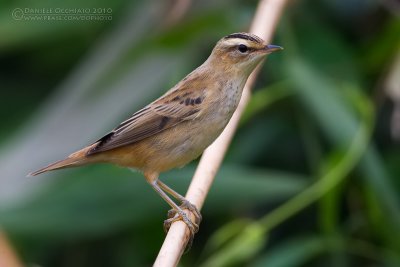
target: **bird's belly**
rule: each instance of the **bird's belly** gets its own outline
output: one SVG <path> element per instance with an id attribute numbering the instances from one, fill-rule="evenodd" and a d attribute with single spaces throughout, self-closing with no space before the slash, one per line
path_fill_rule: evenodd
<path id="1" fill-rule="evenodd" d="M 141 142 L 115 149 L 102 153 L 102 157 L 106 157 L 106 162 L 112 162 L 118 165 L 126 167 L 132 167 L 144 171 L 149 170 L 159 172 L 167 171 L 174 168 L 181 167 L 198 157 L 220 134 L 225 127 L 226 123 L 224 124 L 205 123 L 205 125 L 193 121 L 179 124 L 156 135 L 148 138 L 147 142 Z"/>
<path id="2" fill-rule="evenodd" d="M 178 167 L 182 167 L 199 156 L 220 134 L 226 125 L 226 120 L 210 119 L 207 124 L 202 120 L 197 121 L 195 120 L 181 123 L 158 134 L 149 138 L 134 144 L 119 148 L 106 152 L 107 156 L 107 161 L 110 161 L 121 166 L 132 167 L 144 171 L 149 170 L 159 172 L 166 171 Z"/>
<path id="3" fill-rule="evenodd" d="M 188 122 L 172 129 L 164 134 L 162 134 L 154 140 L 154 151 L 156 151 L 153 156 L 149 157 L 146 165 L 151 169 L 157 169 L 161 172 L 178 167 L 182 167 L 199 156 L 220 134 L 225 126 L 226 125 L 218 125 L 206 124 L 206 127 L 195 122 Z"/>

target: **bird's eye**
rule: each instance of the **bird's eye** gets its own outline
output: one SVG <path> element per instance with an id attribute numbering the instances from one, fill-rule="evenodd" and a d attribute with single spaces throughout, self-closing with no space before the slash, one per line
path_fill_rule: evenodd
<path id="1" fill-rule="evenodd" d="M 248 51 L 248 47 L 246 46 L 247 45 L 241 44 L 238 46 L 238 50 L 242 53 L 246 53 Z"/>

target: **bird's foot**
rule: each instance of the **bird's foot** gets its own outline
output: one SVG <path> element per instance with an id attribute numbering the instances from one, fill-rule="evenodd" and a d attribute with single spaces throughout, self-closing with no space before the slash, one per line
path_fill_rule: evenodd
<path id="1" fill-rule="evenodd" d="M 173 213 L 174 214 L 173 216 L 164 221 L 164 230 L 166 233 L 168 232 L 170 227 L 172 224 L 173 223 L 180 220 L 184 222 L 188 227 L 190 231 L 193 235 L 198 232 L 199 228 L 199 225 L 193 222 L 189 218 L 185 212 L 181 209 L 180 209 L 177 211 L 173 210 L 174 212 L 171 210 L 168 212 L 169 216 Z"/>
<path id="2" fill-rule="evenodd" d="M 186 247 L 185 252 L 187 252 L 191 247 L 193 242 L 194 236 L 198 231 L 199 229 L 199 225 L 191 221 L 185 212 L 181 209 L 180 209 L 176 211 L 171 209 L 168 213 L 169 219 L 165 220 L 164 223 L 164 230 L 167 234 L 172 224 L 173 223 L 180 220 L 184 222 L 188 227 L 190 231 L 189 239 L 187 244 Z"/>
<path id="3" fill-rule="evenodd" d="M 202 217 L 196 206 L 192 204 L 188 201 L 185 199 L 180 202 L 182 203 L 178 210 L 172 209 L 168 211 L 168 219 L 164 221 L 164 231 L 167 233 L 172 224 L 176 221 L 182 220 L 188 227 L 190 231 L 190 234 L 187 246 L 186 247 L 185 251 L 189 250 L 193 242 L 194 236 L 198 231 L 199 229 L 199 225 L 202 219 Z M 184 211 L 184 209 L 186 209 L 190 211 L 194 216 L 195 217 L 195 221 L 193 222 Z"/>
<path id="4" fill-rule="evenodd" d="M 202 220 L 202 216 L 201 214 L 195 205 L 194 205 L 187 200 L 182 198 L 180 208 L 183 210 L 187 209 L 188 210 L 194 215 L 195 219 L 195 224 L 199 226 Z M 168 218 L 170 219 L 175 217 L 177 213 L 178 212 L 174 209 L 172 209 L 168 211 Z"/>

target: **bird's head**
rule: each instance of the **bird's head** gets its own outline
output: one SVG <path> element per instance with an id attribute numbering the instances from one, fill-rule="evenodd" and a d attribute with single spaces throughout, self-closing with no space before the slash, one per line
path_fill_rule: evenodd
<path id="1" fill-rule="evenodd" d="M 257 36 L 249 33 L 234 33 L 224 37 L 217 43 L 212 52 L 209 59 L 213 62 L 214 67 L 217 66 L 221 67 L 226 70 L 236 70 L 250 74 L 255 67 L 260 63 L 265 56 L 275 51 L 278 51 L 284 49 L 282 47 L 268 44 L 263 40 Z"/>

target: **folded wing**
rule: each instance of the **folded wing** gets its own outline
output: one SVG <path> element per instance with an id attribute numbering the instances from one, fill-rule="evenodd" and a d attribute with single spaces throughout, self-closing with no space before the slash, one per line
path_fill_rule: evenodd
<path id="1" fill-rule="evenodd" d="M 88 151 L 87 155 L 93 154 L 106 151 L 137 142 L 161 132 L 182 122 L 196 118 L 202 111 L 202 103 L 206 97 L 204 90 L 191 91 L 189 90 L 174 91 L 157 100 L 135 113 L 128 119 L 123 122 L 112 131 L 97 141 L 97 145 Z"/>

